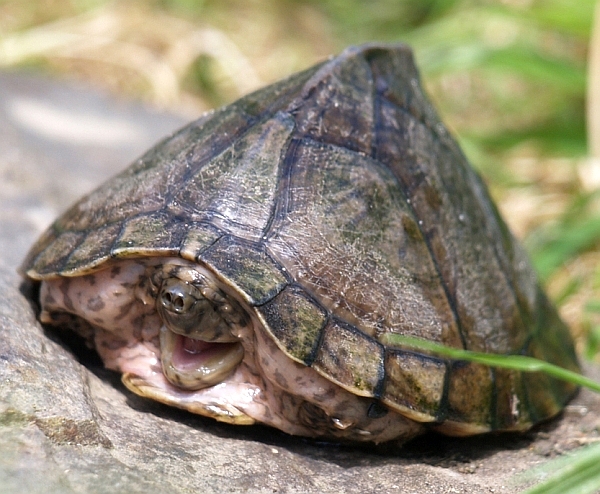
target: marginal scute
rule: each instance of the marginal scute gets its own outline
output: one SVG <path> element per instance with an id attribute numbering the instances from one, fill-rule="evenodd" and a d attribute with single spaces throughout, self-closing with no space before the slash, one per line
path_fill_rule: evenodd
<path id="1" fill-rule="evenodd" d="M 561 388 L 562 383 L 541 372 L 523 373 L 521 376 L 523 388 L 525 392 L 525 396 L 527 411 L 533 423 L 555 415 L 562 409 L 564 392 Z"/>
<path id="2" fill-rule="evenodd" d="M 408 415 L 425 422 L 437 420 L 442 401 L 446 374 L 446 363 L 440 359 L 406 351 L 388 349 L 385 358 L 385 370 L 386 374 L 382 400 L 391 406 L 402 411 Z"/>
<path id="3" fill-rule="evenodd" d="M 524 373 L 523 378 L 531 414 L 538 419 L 556 414 L 563 407 L 563 396 L 575 393 L 577 388 L 574 384 L 561 380 L 555 379 L 543 373 Z M 571 371 L 578 372 L 571 362 L 563 362 L 559 360 L 566 351 L 573 351 L 571 342 L 566 340 L 563 333 L 556 330 L 565 323 L 557 319 L 553 321 L 552 318 L 557 318 L 556 314 L 546 308 L 546 313 L 542 314 L 539 321 L 543 326 L 539 327 L 543 334 L 535 334 L 527 346 L 527 354 L 538 359 L 551 362 L 561 362 L 561 366 Z M 544 297 L 546 305 L 549 302 Z"/>
<path id="4" fill-rule="evenodd" d="M 216 240 L 222 236 L 221 232 L 213 226 L 209 224 L 198 222 L 189 222 L 187 225 L 187 231 L 181 243 L 179 255 L 183 258 L 192 261 L 196 261 L 204 250 L 211 246 Z"/>
<path id="5" fill-rule="evenodd" d="M 120 235 L 114 244 L 111 253 L 114 257 L 143 256 L 171 256 L 178 255 L 182 238 L 184 237 L 187 227 L 184 222 L 175 220 L 165 215 L 158 213 L 135 216 L 125 222 Z"/>
<path id="6" fill-rule="evenodd" d="M 109 253 L 107 253 L 104 244 L 112 244 L 119 234 L 121 227 L 121 223 L 116 223 L 88 233 L 83 240 L 72 253 L 62 269 L 60 274 L 64 276 L 75 275 L 79 275 L 92 271 L 99 266 L 109 258 Z"/>
<path id="7" fill-rule="evenodd" d="M 494 428 L 502 430 L 527 430 L 534 422 L 530 414 L 528 407 L 527 399 L 523 394 L 523 373 L 504 369 L 497 368 L 494 371 L 496 394 L 496 407 Z"/>
<path id="8" fill-rule="evenodd" d="M 492 369 L 484 365 L 459 361 L 454 363 L 449 370 L 447 417 L 443 418 L 452 422 L 475 425 L 484 430 L 491 430 L 494 418 L 492 413 L 493 393 Z"/>
<path id="9" fill-rule="evenodd" d="M 27 273 L 35 279 L 43 279 L 61 272 L 70 255 L 74 248 L 80 244 L 84 237 L 84 233 L 74 232 L 63 232 L 48 245 L 37 257 L 34 261 L 30 270 Z"/>
<path id="10" fill-rule="evenodd" d="M 272 260 L 267 255 L 260 247 L 240 241 L 230 236 L 225 236 L 200 255 L 199 259 L 211 267 L 231 284 L 235 286 L 245 295 L 246 301 L 252 305 L 261 305 L 272 298 L 283 289 L 287 281 L 279 266 Z"/>
<path id="11" fill-rule="evenodd" d="M 298 287 L 288 287 L 269 302 L 257 308 L 257 312 L 261 315 L 265 322 L 268 330 L 288 354 L 297 361 L 310 365 L 314 350 L 319 341 L 320 335 L 327 318 L 326 312 L 313 301 Z"/>
<path id="12" fill-rule="evenodd" d="M 343 387 L 350 390 L 358 395 L 373 397 L 379 393 L 379 386 L 384 374 L 383 366 L 384 358 L 384 349 L 382 345 L 353 327 L 341 324 L 336 321 L 331 321 L 324 329 L 321 343 L 317 352 L 313 367 L 322 374 Z"/>
<path id="13" fill-rule="evenodd" d="M 38 269 L 45 269 L 45 264 L 43 264 L 39 258 L 42 253 L 58 238 L 59 233 L 55 228 L 50 227 L 42 234 L 38 240 L 32 247 L 27 254 L 22 264 L 19 268 L 20 273 L 30 277 L 33 279 L 41 279 Z M 56 257 L 56 253 L 52 251 L 54 257 Z"/>

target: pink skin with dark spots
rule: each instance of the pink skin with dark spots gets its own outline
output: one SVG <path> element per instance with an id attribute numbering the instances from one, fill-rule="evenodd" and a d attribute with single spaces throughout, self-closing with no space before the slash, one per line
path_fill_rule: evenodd
<path id="1" fill-rule="evenodd" d="M 43 281 L 41 289 L 42 321 L 51 324 L 60 324 L 64 313 L 72 314 L 84 320 L 73 329 L 86 337 L 99 353 L 106 367 L 122 373 L 125 385 L 135 393 L 221 421 L 238 424 L 264 423 L 294 435 L 356 441 L 384 442 L 392 439 L 405 440 L 421 432 L 423 426 L 387 408 L 376 418 L 369 417 L 369 408 L 375 403 L 372 399 L 357 396 L 326 379 L 313 369 L 294 361 L 282 351 L 260 322 L 253 309 L 233 294 L 206 268 L 181 259 L 157 258 L 144 260 L 125 260 L 89 275 Z M 191 273 L 184 276 L 201 276 L 210 280 L 233 306 L 244 311 L 243 324 L 228 323 L 229 342 L 201 341 L 170 332 L 157 309 L 157 288 L 152 282 L 157 272 L 166 273 L 173 271 L 173 267 Z M 196 389 L 178 385 L 162 371 L 165 364 L 175 367 L 182 379 L 203 365 L 220 366 L 219 351 L 225 366 L 235 364 L 231 370 L 225 369 L 219 382 Z M 230 358 L 228 349 L 240 345 L 244 356 L 239 362 Z M 160 351 L 166 335 L 173 344 L 167 357 Z"/>

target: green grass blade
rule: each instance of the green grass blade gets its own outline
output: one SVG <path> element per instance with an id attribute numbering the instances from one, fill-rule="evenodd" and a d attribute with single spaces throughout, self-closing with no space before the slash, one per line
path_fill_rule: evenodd
<path id="1" fill-rule="evenodd" d="M 600 444 L 583 448 L 576 453 L 544 464 L 542 468 L 526 473 L 526 475 L 535 475 L 547 472 L 554 472 L 540 483 L 522 493 L 525 494 L 589 494 L 597 492 L 600 488 Z"/>
<path id="2" fill-rule="evenodd" d="M 531 256 L 535 267 L 540 276 L 543 280 L 547 279 L 552 273 L 564 263 L 579 253 L 591 248 L 600 240 L 600 216 L 594 216 L 579 221 L 579 222 L 562 225 L 556 233 L 554 239 L 550 240 L 544 245 L 532 251 Z"/>
<path id="3" fill-rule="evenodd" d="M 381 339 L 383 343 L 398 346 L 425 351 L 437 356 L 483 364 L 489 366 L 525 372 L 543 372 L 553 377 L 586 387 L 600 393 L 600 384 L 577 373 L 529 356 L 492 354 L 448 347 L 440 344 L 409 336 L 393 334 L 387 334 Z"/>
<path id="4" fill-rule="evenodd" d="M 529 80 L 543 82 L 560 88 L 565 96 L 572 94 L 581 94 L 585 88 L 585 68 L 575 66 L 572 62 L 553 58 L 546 54 L 541 53 L 528 46 L 513 45 L 508 48 L 502 49 L 490 50 L 483 66 L 492 67 L 504 73 L 516 73 Z"/>
<path id="5" fill-rule="evenodd" d="M 589 312 L 599 313 L 600 315 L 600 300 L 592 300 L 588 302 L 587 302 L 585 306 L 585 310 Z"/>

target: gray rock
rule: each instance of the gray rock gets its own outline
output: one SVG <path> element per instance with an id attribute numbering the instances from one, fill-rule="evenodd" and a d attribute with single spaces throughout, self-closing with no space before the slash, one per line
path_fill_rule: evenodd
<path id="1" fill-rule="evenodd" d="M 158 140 L 185 123 L 181 118 L 154 111 L 73 85 L 19 73 L 2 73 L 0 77 L 0 194 L 2 205 L 0 212 L 0 252 L 9 265 L 18 263 L 39 233 L 49 225 L 53 219 L 76 199 L 122 169 Z"/>
<path id="2" fill-rule="evenodd" d="M 35 308 L 21 292 L 30 293 L 31 287 L 22 286 L 15 269 L 35 237 L 72 201 L 127 164 L 158 139 L 185 122 L 177 117 L 157 114 L 138 105 L 120 102 L 88 90 L 27 75 L 0 74 L 0 285 L 0 453 L 0 491 L 36 493 L 273 492 L 360 492 L 443 493 L 517 492 L 538 479 L 534 476 L 514 476 L 594 438 L 600 422 L 600 399 L 583 391 L 562 417 L 524 435 L 502 435 L 465 439 L 450 439 L 431 434 L 418 439 L 399 450 L 344 447 L 295 438 L 265 427 L 228 426 L 139 398 L 120 385 L 119 376 L 103 369 L 100 362 L 89 352 L 69 346 L 35 321 Z"/>

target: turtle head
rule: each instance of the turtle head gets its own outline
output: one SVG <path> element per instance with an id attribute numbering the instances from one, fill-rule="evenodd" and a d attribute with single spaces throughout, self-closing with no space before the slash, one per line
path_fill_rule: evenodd
<path id="1" fill-rule="evenodd" d="M 236 328 L 248 324 L 249 319 L 246 313 L 235 300 L 223 293 L 217 286 L 210 273 L 180 266 L 163 270 L 157 272 L 162 279 L 155 298 L 156 310 L 163 323 L 160 332 L 161 362 L 164 375 L 173 384 L 183 389 L 196 390 L 215 385 L 229 376 L 243 359 L 244 351 L 239 339 L 234 333 Z"/>

